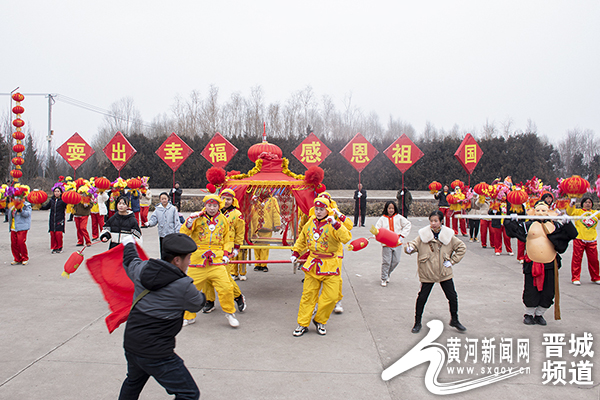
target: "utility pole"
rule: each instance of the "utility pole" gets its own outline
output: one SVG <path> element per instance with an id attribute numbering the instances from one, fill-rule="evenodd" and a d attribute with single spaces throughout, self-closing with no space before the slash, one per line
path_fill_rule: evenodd
<path id="1" fill-rule="evenodd" d="M 46 178 L 46 170 L 50 163 L 50 159 L 52 156 L 51 149 L 52 145 L 53 133 L 51 122 L 52 124 L 52 106 L 55 102 L 54 98 L 52 94 L 48 94 L 46 97 L 48 98 L 48 128 L 47 140 L 48 144 L 47 157 L 47 163 L 46 168 L 43 168 L 43 177 Z"/>

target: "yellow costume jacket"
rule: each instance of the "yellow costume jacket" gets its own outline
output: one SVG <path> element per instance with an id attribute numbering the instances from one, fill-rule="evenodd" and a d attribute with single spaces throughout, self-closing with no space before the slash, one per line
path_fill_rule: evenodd
<path id="1" fill-rule="evenodd" d="M 273 231 L 275 227 L 281 227 L 280 212 L 280 208 L 277 200 L 273 197 L 269 197 L 262 203 L 258 202 L 254 207 L 252 217 L 251 232 L 254 237 L 258 231 L 266 232 Z"/>
<path id="2" fill-rule="evenodd" d="M 319 221 L 312 215 L 309 220 L 304 226 L 296 242 L 293 247 L 294 255 L 298 256 L 308 251 L 310 252 L 306 262 L 302 268 L 306 273 L 314 267 L 314 272 L 318 275 L 339 275 L 342 262 L 342 259 L 338 257 L 338 253 L 345 243 L 351 241 L 352 235 L 348 229 L 337 220 L 335 228 L 326 220 Z"/>
<path id="3" fill-rule="evenodd" d="M 598 217 L 589 218 L 593 214 L 598 210 L 590 210 L 578 209 L 569 205 L 566 210 L 569 216 L 587 216 L 588 218 L 586 218 L 575 220 L 575 226 L 577 230 L 578 234 L 577 239 L 589 242 L 595 241 L 597 238 L 597 229 Z"/>
<path id="4" fill-rule="evenodd" d="M 182 225 L 180 232 L 189 236 L 193 239 L 198 247 L 191 257 L 190 265 L 202 266 L 219 265 L 227 265 L 223 261 L 222 257 L 229 254 L 233 249 L 233 236 L 228 223 L 226 217 L 219 212 L 215 217 L 210 217 L 206 214 L 195 219 L 191 229 L 187 228 L 186 224 Z"/>
<path id="5" fill-rule="evenodd" d="M 234 244 L 234 248 L 239 249 L 244 242 L 245 226 L 245 222 L 242 214 L 240 210 L 232 206 L 232 208 L 228 209 L 222 209 L 221 211 L 226 218 L 229 224 L 230 230 L 232 230 L 233 240 Z"/>

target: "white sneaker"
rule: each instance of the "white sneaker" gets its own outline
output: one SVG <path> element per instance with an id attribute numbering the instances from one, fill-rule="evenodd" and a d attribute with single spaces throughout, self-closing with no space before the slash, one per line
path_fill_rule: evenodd
<path id="1" fill-rule="evenodd" d="M 522 259 L 520 260 L 518 260 L 520 264 L 524 264 L 524 260 Z"/>
<path id="2" fill-rule="evenodd" d="M 239 278 L 240 281 L 246 281 L 246 276 L 244 275 L 240 275 Z"/>
<path id="3" fill-rule="evenodd" d="M 578 281 L 572 281 L 572 284 L 577 285 L 581 285 L 581 282 L 577 280 Z"/>
<path id="4" fill-rule="evenodd" d="M 473 242 L 474 241 L 472 237 L 471 239 L 470 237 L 469 242 Z"/>
<path id="5" fill-rule="evenodd" d="M 239 322 L 236 318 L 234 313 L 230 314 L 226 313 L 225 316 L 228 321 L 230 325 L 230 326 L 235 328 L 239 327 Z"/>
<path id="6" fill-rule="evenodd" d="M 507 254 L 510 256 L 514 256 L 514 254 L 515 253 L 511 252 Z"/>
<path id="7" fill-rule="evenodd" d="M 598 281 L 592 281 L 596 284 L 599 284 L 600 286 L 600 280 Z"/>
<path id="8" fill-rule="evenodd" d="M 233 280 L 235 281 L 239 280 L 239 276 L 237 275 L 232 275 Z"/>
<path id="9" fill-rule="evenodd" d="M 500 253 L 495 253 L 496 256 L 500 256 L 502 254 Z"/>
<path id="10" fill-rule="evenodd" d="M 187 326 L 191 324 L 195 323 L 196 319 L 194 318 L 192 319 L 184 319 L 183 322 L 183 327 Z"/>
<path id="11" fill-rule="evenodd" d="M 388 286 L 387 285 L 387 281 L 386 280 L 382 280 L 381 282 L 381 286 L 384 287 Z"/>
<path id="12" fill-rule="evenodd" d="M 339 314 L 343 313 L 343 309 L 341 301 L 337 302 L 334 309 L 334 313 Z"/>

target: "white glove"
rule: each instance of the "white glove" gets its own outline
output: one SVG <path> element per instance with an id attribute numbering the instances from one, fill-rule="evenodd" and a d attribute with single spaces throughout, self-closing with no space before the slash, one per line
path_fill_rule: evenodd
<path id="1" fill-rule="evenodd" d="M 511 215 L 510 213 L 510 217 L 512 221 L 516 221 L 518 218 L 518 217 L 516 213 L 512 213 Z"/>
<path id="2" fill-rule="evenodd" d="M 447 260 L 445 262 L 444 260 L 443 266 L 447 268 L 452 267 L 452 265 L 451 261 Z"/>
<path id="3" fill-rule="evenodd" d="M 570 205 L 571 207 L 575 205 L 576 201 L 576 198 L 571 198 L 570 203 Z"/>
<path id="4" fill-rule="evenodd" d="M 222 259 L 224 263 L 229 263 L 230 259 L 229 261 L 229 257 L 225 256 L 223 256 Z"/>
<path id="5" fill-rule="evenodd" d="M 334 208 L 333 211 L 335 215 L 339 218 L 343 215 L 339 210 Z"/>
<path id="6" fill-rule="evenodd" d="M 203 215 L 203 211 L 199 211 L 201 212 L 197 212 L 190 214 L 190 215 L 186 220 L 186 227 L 189 229 L 191 229 L 193 225 L 195 219 L 196 219 L 202 215 Z"/>
<path id="7" fill-rule="evenodd" d="M 238 254 L 239 253 L 238 249 L 233 249 L 233 251 L 231 253 L 232 258 L 235 258 Z"/>
<path id="8" fill-rule="evenodd" d="M 326 218 L 326 219 L 332 226 L 336 224 L 337 222 L 333 216 L 330 216 Z"/>
<path id="9" fill-rule="evenodd" d="M 362 192 L 358 192 L 357 196 L 358 198 L 362 197 Z"/>
<path id="10" fill-rule="evenodd" d="M 408 253 L 412 253 L 414 250 L 415 249 L 411 246 L 408 246 L 406 249 Z"/>
<path id="11" fill-rule="evenodd" d="M 299 259 L 295 256 L 291 256 L 290 259 L 291 262 L 294 263 Z"/>
<path id="12" fill-rule="evenodd" d="M 144 225 L 144 226 L 148 227 L 149 226 L 149 222 L 145 222 Z"/>
<path id="13" fill-rule="evenodd" d="M 129 243 L 135 243 L 135 238 L 134 240 L 133 235 L 122 235 L 121 242 L 124 246 L 128 244 Z"/>

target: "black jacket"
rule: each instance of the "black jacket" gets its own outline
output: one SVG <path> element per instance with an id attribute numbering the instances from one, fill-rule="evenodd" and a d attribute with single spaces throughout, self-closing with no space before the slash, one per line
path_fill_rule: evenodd
<path id="1" fill-rule="evenodd" d="M 197 312 L 205 305 L 205 295 L 197 290 L 193 283 L 193 279 L 171 264 L 159 259 L 141 260 L 133 243 L 129 243 L 124 247 L 123 258 L 123 265 L 128 276 L 134 282 L 135 290 L 133 300 L 146 289 L 151 290 L 135 306 L 129 315 L 124 334 L 124 347 L 126 351 L 145 358 L 166 358 L 174 354 L 175 342 L 175 337 L 182 328 L 184 311 Z"/>
<path id="2" fill-rule="evenodd" d="M 66 204 L 59 198 L 52 196 L 46 204 L 41 207 L 41 210 L 50 210 L 49 217 L 49 232 L 65 231 L 65 216 Z"/>
<path id="3" fill-rule="evenodd" d="M 183 191 L 181 188 L 175 189 L 176 188 L 172 188 L 171 191 L 171 201 L 173 205 L 178 204 L 181 202 L 181 198 Z"/>
<path id="4" fill-rule="evenodd" d="M 443 193 L 445 192 L 441 191 L 434 195 L 434 198 L 438 200 L 438 207 L 449 207 L 449 204 L 446 198 L 447 195 L 451 193 L 447 192 L 449 193 Z"/>
<path id="5" fill-rule="evenodd" d="M 359 190 L 355 190 L 354 194 L 355 204 L 355 208 L 361 207 L 360 208 L 362 209 L 366 209 L 367 197 L 367 192 L 364 188 L 359 192 L 363 193 L 361 197 L 358 196 Z"/>
<path id="6" fill-rule="evenodd" d="M 137 237 L 141 237 L 141 231 L 133 213 L 129 211 L 127 215 L 121 215 L 116 213 L 105 223 L 103 231 L 109 231 L 111 235 L 110 249 L 116 246 L 120 243 L 120 233 L 131 234 Z"/>

